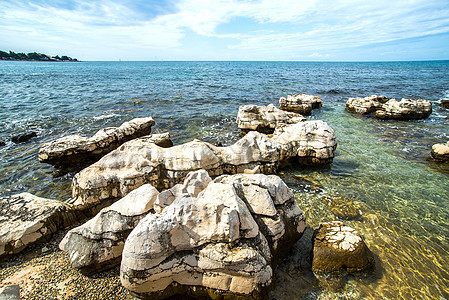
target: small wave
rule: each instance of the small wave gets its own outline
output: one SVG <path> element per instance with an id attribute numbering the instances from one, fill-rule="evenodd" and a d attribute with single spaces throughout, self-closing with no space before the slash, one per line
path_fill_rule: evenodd
<path id="1" fill-rule="evenodd" d="M 345 93 L 345 91 L 344 90 L 336 89 L 330 89 L 326 90 L 323 90 L 319 92 L 323 94 L 337 95 Z"/>
<path id="2" fill-rule="evenodd" d="M 110 114 L 105 114 L 97 116 L 94 116 L 93 119 L 96 120 L 100 120 L 112 118 L 117 116 L 121 116 L 119 114 L 115 114 L 114 113 Z"/>

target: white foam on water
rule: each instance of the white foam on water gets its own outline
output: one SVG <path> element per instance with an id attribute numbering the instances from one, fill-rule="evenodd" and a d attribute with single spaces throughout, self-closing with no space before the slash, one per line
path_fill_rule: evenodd
<path id="1" fill-rule="evenodd" d="M 121 116 L 119 114 L 115 114 L 114 113 L 110 114 L 105 114 L 97 116 L 94 116 L 93 119 L 98 120 L 100 120 L 112 118 L 117 116 Z"/>

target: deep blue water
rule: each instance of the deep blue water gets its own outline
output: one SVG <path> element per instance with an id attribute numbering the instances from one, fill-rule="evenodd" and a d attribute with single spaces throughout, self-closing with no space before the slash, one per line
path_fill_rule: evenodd
<path id="1" fill-rule="evenodd" d="M 435 163 L 430 157 L 431 145 L 449 141 L 449 111 L 439 106 L 439 100 L 449 98 L 449 61 L 340 63 L 322 62 L 91 62 L 69 63 L 19 62 L 0 61 L 0 140 L 8 140 L 11 136 L 32 130 L 39 135 L 27 143 L 17 145 L 10 143 L 0 149 L 0 196 L 26 191 L 42 196 L 66 201 L 70 196 L 70 184 L 73 174 L 60 174 L 51 166 L 37 162 L 37 150 L 41 144 L 69 134 L 92 135 L 102 127 L 115 126 L 136 117 L 152 116 L 156 122 L 153 132 L 170 132 L 175 144 L 196 138 L 229 145 L 241 136 L 235 123 L 238 107 L 245 104 L 277 104 L 280 97 L 290 94 L 305 93 L 320 96 L 324 103 L 322 108 L 313 112 L 311 119 L 322 119 L 334 127 L 339 143 L 333 165 L 320 169 L 289 169 L 280 174 L 293 188 L 311 226 L 335 219 L 322 200 L 323 195 L 341 195 L 360 204 L 363 220 L 346 222 L 362 233 L 369 247 L 380 258 L 379 275 L 375 278 L 349 280 L 341 292 L 331 292 L 315 287 L 309 289 L 284 287 L 276 290 L 279 295 L 315 298 L 337 297 L 358 298 L 449 298 L 449 186 L 449 166 Z M 433 102 L 433 113 L 428 119 L 408 122 L 382 121 L 350 114 L 344 110 L 348 97 L 362 97 L 380 93 L 391 98 L 423 98 Z M 295 176 L 306 176 L 323 184 L 323 194 L 309 193 L 296 187 Z"/>

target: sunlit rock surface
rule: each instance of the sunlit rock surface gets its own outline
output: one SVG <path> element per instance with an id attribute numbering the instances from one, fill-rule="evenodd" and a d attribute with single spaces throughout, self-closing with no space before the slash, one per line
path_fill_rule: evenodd
<path id="1" fill-rule="evenodd" d="M 349 112 L 361 114 L 369 114 L 374 112 L 379 109 L 381 109 L 383 104 L 387 102 L 389 100 L 386 96 L 382 96 L 373 95 L 362 98 L 349 98 L 347 102 L 346 103 L 346 107 Z"/>
<path id="2" fill-rule="evenodd" d="M 309 115 L 313 109 L 320 108 L 323 102 L 318 96 L 303 94 L 298 94 L 296 95 L 289 95 L 286 97 L 281 97 L 279 101 L 279 105 L 280 109 L 297 113 L 304 115 Z"/>
<path id="3" fill-rule="evenodd" d="M 91 137 L 85 137 L 77 135 L 66 136 L 51 142 L 44 144 L 39 150 L 38 157 L 39 161 L 62 167 L 96 160 L 115 149 L 122 144 L 127 141 L 150 134 L 152 126 L 156 123 L 150 116 L 146 118 L 137 118 L 124 123 L 119 127 L 110 127 L 99 130 L 96 134 Z"/>
<path id="4" fill-rule="evenodd" d="M 430 101 L 421 99 L 415 100 L 407 99 L 403 98 L 400 102 L 395 99 L 391 99 L 381 106 L 383 107 L 375 112 L 375 117 L 381 119 L 411 120 L 416 119 L 422 119 L 426 118 L 431 114 L 432 110 L 432 105 Z"/>
<path id="5" fill-rule="evenodd" d="M 190 171 L 202 169 L 206 170 L 212 178 L 224 174 L 231 174 L 244 173 L 253 174 L 257 173 L 272 174 L 280 167 L 288 164 L 299 165 L 321 165 L 331 163 L 337 143 L 335 134 L 331 127 L 322 121 L 306 121 L 286 126 L 277 128 L 272 137 L 255 131 L 250 132 L 234 144 L 227 147 L 217 147 L 211 144 L 197 140 L 168 148 L 162 148 L 153 143 L 149 143 L 142 141 L 131 141 L 125 144 L 75 175 L 72 184 L 72 195 L 75 200 L 74 205 L 79 209 L 87 209 L 100 204 L 106 199 L 119 199 L 131 191 L 144 184 L 148 183 L 160 190 L 167 189 L 182 181 Z"/>
<path id="6" fill-rule="evenodd" d="M 89 274 L 105 270 L 115 266 L 120 263 L 123 247 L 126 239 L 131 231 L 138 223 L 142 219 L 152 210 L 159 211 L 173 202 L 175 198 L 182 195 L 195 197 L 212 181 L 207 172 L 203 170 L 193 172 L 189 173 L 184 182 L 160 193 L 152 186 L 148 184 L 141 186 L 110 206 L 102 209 L 96 216 L 84 224 L 69 231 L 61 242 L 60 245 L 61 250 L 68 252 L 73 267 L 80 269 L 84 273 Z"/>
<path id="7" fill-rule="evenodd" d="M 21 251 L 31 244 L 45 239 L 58 230 L 75 222 L 76 218 L 75 214 L 71 210 L 70 205 L 54 200 L 42 198 L 28 193 L 23 193 L 12 196 L 0 198 L 0 258 L 17 253 Z"/>
<path id="8" fill-rule="evenodd" d="M 444 144 L 436 144 L 432 146 L 431 154 L 434 159 L 439 161 L 448 162 L 449 162 L 449 142 L 448 142 Z"/>
<path id="9" fill-rule="evenodd" d="M 258 131 L 264 133 L 272 133 L 277 126 L 282 125 L 294 124 L 306 120 L 302 115 L 293 112 L 289 112 L 276 108 L 272 103 L 267 106 L 247 105 L 240 106 L 239 109 L 236 122 L 241 130 L 246 132 L 252 130 Z"/>
<path id="10" fill-rule="evenodd" d="M 149 213 L 131 233 L 126 241 L 122 257 L 121 272 L 121 280 L 123 285 L 137 296 L 155 299 L 165 298 L 177 294 L 197 297 L 242 297 L 259 299 L 267 297 L 266 289 L 270 286 L 275 265 L 288 251 L 293 243 L 301 236 L 306 226 L 304 216 L 294 200 L 293 194 L 279 177 L 260 174 L 239 174 L 218 177 L 195 197 L 183 194 L 179 196 L 159 213 Z"/>

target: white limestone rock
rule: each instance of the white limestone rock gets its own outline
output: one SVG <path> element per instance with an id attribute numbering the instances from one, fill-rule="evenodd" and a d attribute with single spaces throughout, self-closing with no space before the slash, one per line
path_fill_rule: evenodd
<path id="1" fill-rule="evenodd" d="M 154 204 L 154 210 L 158 213 L 162 212 L 163 209 L 171 204 L 178 196 L 183 195 L 189 195 L 195 197 L 197 197 L 200 192 L 205 189 L 212 180 L 209 175 L 205 170 L 197 170 L 189 173 L 185 179 L 183 184 L 177 184 L 171 188 L 163 191 L 158 195 Z"/>
<path id="2" fill-rule="evenodd" d="M 124 123 L 119 127 L 110 127 L 99 130 L 96 134 L 91 137 L 85 137 L 77 135 L 66 136 L 51 142 L 43 144 L 39 150 L 38 157 L 39 161 L 52 164 L 60 167 L 71 166 L 97 160 L 101 157 L 115 149 L 122 144 L 127 141 L 150 134 L 152 126 L 156 123 L 150 116 L 146 118 L 136 118 Z"/>
<path id="3" fill-rule="evenodd" d="M 124 242 L 131 231 L 136 226 L 139 221 L 145 217 L 147 213 L 153 210 L 160 211 L 166 206 L 170 205 L 176 197 L 181 195 L 196 197 L 212 181 L 207 172 L 203 170 L 193 172 L 189 173 L 183 184 L 179 184 L 169 190 L 166 190 L 160 193 L 152 186 L 148 184 L 141 186 L 110 206 L 101 210 L 96 216 L 84 224 L 69 231 L 61 242 L 60 245 L 61 250 L 68 252 L 71 260 L 72 266 L 79 269 L 84 273 L 88 274 L 105 270 L 115 266 L 120 263 Z"/>
<path id="4" fill-rule="evenodd" d="M 375 117 L 381 119 L 409 120 L 418 119 L 422 119 L 426 118 L 431 114 L 432 110 L 432 105 L 430 101 L 421 99 L 417 100 L 414 100 L 402 98 L 402 100 L 398 101 L 395 99 L 391 99 L 381 106 L 383 107 L 375 112 Z"/>
<path id="5" fill-rule="evenodd" d="M 281 127 L 277 127 L 270 141 L 281 147 L 281 156 L 280 161 L 281 165 L 290 162 L 291 160 L 295 160 L 295 164 L 304 165 L 324 165 L 332 163 L 334 152 L 337 146 L 337 139 L 333 130 L 326 122 L 319 120 L 314 121 L 310 121 L 302 122 L 288 126 Z"/>
<path id="6" fill-rule="evenodd" d="M 96 216 L 85 223 L 69 231 L 59 245 L 60 249 L 69 253 L 72 266 L 87 274 L 102 271 L 110 268 L 120 263 L 121 255 L 126 237 L 137 224 L 148 212 L 152 208 L 157 196 L 159 193 L 155 188 L 148 184 L 146 184 L 133 191 L 123 198 L 110 206 L 102 209 Z"/>
<path id="7" fill-rule="evenodd" d="M 272 103 L 267 106 L 247 105 L 240 106 L 239 109 L 236 122 L 241 130 L 246 132 L 252 130 L 258 131 L 264 133 L 272 133 L 276 127 L 282 124 L 285 125 L 298 123 L 307 120 L 302 115 L 292 112 L 287 112 L 276 108 Z"/>
<path id="8" fill-rule="evenodd" d="M 289 95 L 286 97 L 281 97 L 279 101 L 279 105 L 280 109 L 297 113 L 304 115 L 309 115 L 313 109 L 320 108 L 323 102 L 318 96 L 303 94 L 298 94 L 296 95 Z"/>
<path id="9" fill-rule="evenodd" d="M 0 198 L 0 258 L 20 252 L 28 246 L 34 243 L 45 239 L 58 230 L 73 223 L 76 219 L 76 214 L 71 209 L 70 205 L 59 201 L 43 198 L 27 193 L 23 193 L 12 196 Z"/>
<path id="10" fill-rule="evenodd" d="M 362 98 L 349 98 L 346 104 L 346 107 L 349 112 L 360 114 L 364 114 L 363 115 L 372 113 L 379 109 L 381 109 L 383 104 L 390 100 L 385 96 L 372 95 Z"/>
<path id="11" fill-rule="evenodd" d="M 211 144 L 197 140 L 169 148 L 162 148 L 152 143 L 130 141 L 104 157 L 96 163 L 86 168 L 75 175 L 72 184 L 72 195 L 75 200 L 74 205 L 79 209 L 88 209 L 111 199 L 118 199 L 147 182 L 160 190 L 169 188 L 182 181 L 189 172 L 202 169 L 208 172 L 210 177 L 214 177 L 224 174 L 232 174 L 245 173 L 251 174 L 260 173 L 270 174 L 276 172 L 278 167 L 288 164 L 313 165 L 328 164 L 332 161 L 337 143 L 334 131 L 324 121 L 307 121 L 278 128 L 271 138 L 264 134 L 254 131 L 250 132 L 234 144 L 227 147 L 217 147 Z"/>
<path id="12" fill-rule="evenodd" d="M 433 145 L 432 147 L 431 154 L 434 159 L 438 161 L 445 162 L 449 162 L 449 142 L 446 143 L 438 144 Z"/>
<path id="13" fill-rule="evenodd" d="M 265 290 L 271 283 L 273 267 L 301 235 L 305 228 L 305 218 L 287 187 L 277 176 L 238 174 L 218 177 L 195 197 L 184 194 L 180 195 L 159 213 L 149 213 L 131 233 L 125 243 L 121 267 L 121 280 L 123 285 L 137 296 L 158 299 L 180 294 L 198 297 L 215 295 L 228 297 L 241 296 L 258 299 L 266 296 Z"/>

